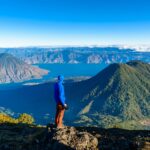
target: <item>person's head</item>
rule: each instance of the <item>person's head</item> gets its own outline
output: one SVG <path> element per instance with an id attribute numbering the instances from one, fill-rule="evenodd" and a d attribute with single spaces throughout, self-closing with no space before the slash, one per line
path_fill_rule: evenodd
<path id="1" fill-rule="evenodd" d="M 64 80 L 64 76 L 63 75 L 59 75 L 58 77 L 58 81 L 63 82 Z"/>

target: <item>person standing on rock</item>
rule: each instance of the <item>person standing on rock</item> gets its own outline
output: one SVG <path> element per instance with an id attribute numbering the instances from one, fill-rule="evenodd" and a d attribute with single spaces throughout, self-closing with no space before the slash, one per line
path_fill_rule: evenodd
<path id="1" fill-rule="evenodd" d="M 55 124 L 57 128 L 63 128 L 63 120 L 65 109 L 69 108 L 68 107 L 66 103 L 65 102 L 66 98 L 65 97 L 64 84 L 63 86 L 64 77 L 63 75 L 59 75 L 58 77 L 58 81 L 54 84 L 54 98 L 56 102 L 56 111 L 55 120 Z"/>

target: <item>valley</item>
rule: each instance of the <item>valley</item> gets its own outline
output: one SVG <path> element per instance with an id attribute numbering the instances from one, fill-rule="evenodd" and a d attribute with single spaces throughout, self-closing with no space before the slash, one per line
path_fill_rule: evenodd
<path id="1" fill-rule="evenodd" d="M 65 87 L 67 102 L 70 108 L 65 115 L 65 124 L 70 125 L 81 126 L 98 126 L 107 128 L 117 126 L 121 128 L 144 129 L 149 129 L 149 125 L 141 123 L 139 122 L 149 119 L 150 115 L 150 98 L 150 84 L 149 80 L 150 74 L 150 64 L 139 61 L 131 61 L 125 64 L 120 64 L 116 63 L 110 65 L 98 73 L 94 76 L 86 80 L 75 82 L 66 82 Z M 48 81 L 50 82 L 43 83 L 36 85 L 28 85 L 13 89 L 6 90 L 0 91 L 0 96 L 1 98 L 0 105 L 6 108 L 11 108 L 15 112 L 23 113 L 25 112 L 30 114 L 34 116 L 37 124 L 46 124 L 54 121 L 55 109 L 55 102 L 53 98 L 53 89 L 54 81 Z"/>

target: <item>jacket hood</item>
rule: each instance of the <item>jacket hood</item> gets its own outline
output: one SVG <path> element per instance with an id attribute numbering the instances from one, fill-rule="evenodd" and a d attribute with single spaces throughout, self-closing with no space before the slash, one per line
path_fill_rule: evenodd
<path id="1" fill-rule="evenodd" d="M 59 75 L 58 77 L 58 81 L 62 82 L 63 80 L 64 82 L 64 76 L 63 75 Z"/>

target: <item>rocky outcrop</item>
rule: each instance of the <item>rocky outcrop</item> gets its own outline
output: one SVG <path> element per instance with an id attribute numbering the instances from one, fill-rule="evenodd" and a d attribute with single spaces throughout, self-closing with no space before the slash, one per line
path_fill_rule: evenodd
<path id="1" fill-rule="evenodd" d="M 87 132 L 83 131 L 79 131 L 73 127 L 66 127 L 62 129 L 58 129 L 51 125 L 48 129 L 44 127 L 38 127 L 34 126 L 24 125 L 2 124 L 4 125 L 0 125 L 0 150 L 27 150 L 35 150 L 33 149 L 40 150 L 50 150 L 48 149 L 55 150 L 68 150 L 66 149 L 72 150 L 76 149 L 77 150 L 97 150 L 98 142 L 97 138 L 95 137 L 91 134 Z"/>
<path id="2" fill-rule="evenodd" d="M 46 70 L 44 70 L 34 66 L 32 66 L 13 56 L 9 54 L 5 53 L 1 54 L 0 55 L 0 83 L 4 83 L 17 82 L 28 80 L 36 78 L 41 78 L 42 76 L 47 74 L 49 72 Z"/>
<path id="3" fill-rule="evenodd" d="M 49 127 L 48 138 L 49 143 L 48 141 L 49 148 L 54 150 L 63 149 L 67 149 L 68 146 L 69 148 L 69 149 L 86 150 L 96 150 L 98 145 L 98 139 L 91 134 L 85 131 L 81 131 L 79 132 L 76 128 L 72 127 L 66 127 L 62 129 L 58 129 L 51 127 Z"/>
<path id="4" fill-rule="evenodd" d="M 66 127 L 63 129 L 56 129 L 53 125 L 49 125 L 47 128 L 42 126 L 29 125 L 17 124 L 1 124 L 0 127 L 0 150 L 96 150 L 100 149 L 107 150 L 149 150 L 150 142 L 150 132 L 148 131 L 136 131 L 116 129 L 103 129 L 91 127 Z"/>

